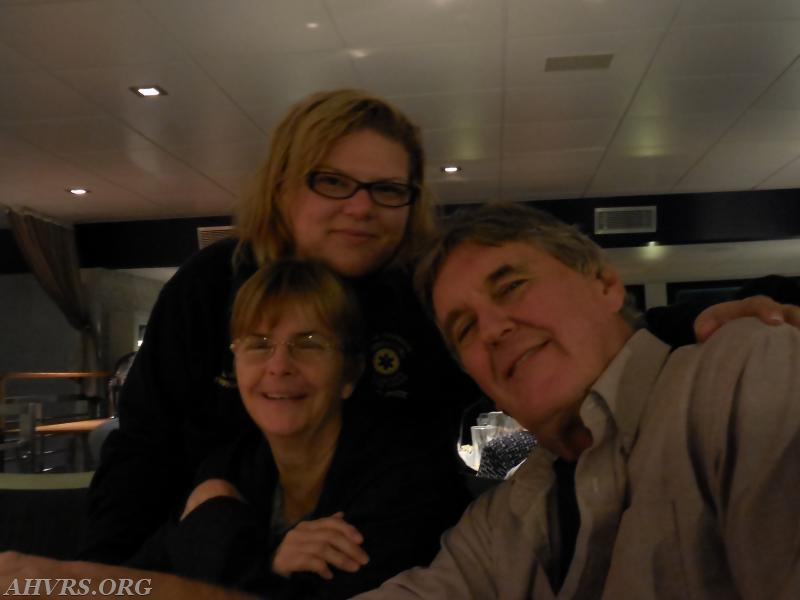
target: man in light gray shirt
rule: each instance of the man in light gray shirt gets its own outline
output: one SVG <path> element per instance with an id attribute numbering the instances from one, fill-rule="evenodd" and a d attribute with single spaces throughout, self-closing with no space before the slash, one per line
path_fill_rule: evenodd
<path id="1" fill-rule="evenodd" d="M 404 572 L 358 600 L 473 598 L 525 599 L 574 598 L 800 598 L 800 475 L 800 332 L 786 324 L 773 328 L 748 317 L 723 326 L 707 343 L 673 351 L 645 330 L 636 331 L 620 277 L 591 240 L 545 213 L 515 205 L 489 205 L 453 218 L 417 273 L 418 288 L 458 361 L 498 405 L 536 435 L 540 445 L 513 478 L 473 502 L 457 525 L 442 537 L 442 549 L 430 566 Z"/>

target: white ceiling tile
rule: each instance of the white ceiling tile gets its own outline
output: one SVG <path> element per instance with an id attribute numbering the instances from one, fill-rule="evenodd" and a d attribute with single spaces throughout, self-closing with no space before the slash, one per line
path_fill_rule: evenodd
<path id="1" fill-rule="evenodd" d="M 229 57 L 197 59 L 204 69 L 235 102 L 247 109 L 278 106 L 283 110 L 290 104 L 316 91 L 344 87 L 358 87 L 359 82 L 349 54 L 343 51 L 286 54 L 262 53 Z"/>
<path id="2" fill-rule="evenodd" d="M 661 31 L 645 30 L 607 34 L 593 34 L 552 37 L 530 37 L 509 39 L 507 43 L 506 84 L 509 88 L 548 84 L 581 83 L 601 83 L 611 81 L 637 81 L 644 73 L 663 34 Z M 545 67 L 547 58 L 555 57 L 599 54 L 613 54 L 609 69 L 546 72 Z"/>
<path id="3" fill-rule="evenodd" d="M 522 201 L 556 199 L 581 197 L 592 176 L 591 170 L 541 171 L 532 171 L 516 170 L 503 175 L 501 198 L 508 201 Z"/>
<path id="4" fill-rule="evenodd" d="M 418 126 L 428 129 L 465 129 L 498 124 L 502 121 L 503 111 L 503 94 L 501 90 L 478 90 L 447 94 L 430 94 L 392 97 L 388 99 L 399 108 Z"/>
<path id="5" fill-rule="evenodd" d="M 800 52 L 800 21 L 786 22 L 742 23 L 673 29 L 665 38 L 648 73 L 648 77 L 671 77 L 725 75 L 765 75 L 776 76 L 789 66 Z M 769 38 L 770 44 L 762 43 Z"/>
<path id="6" fill-rule="evenodd" d="M 443 163 L 453 162 L 458 163 L 463 160 L 473 160 L 498 159 L 500 152 L 501 127 L 497 126 L 469 129 L 440 129 L 423 131 L 423 139 L 427 160 Z"/>
<path id="7" fill-rule="evenodd" d="M 192 216 L 216 216 L 231 215 L 234 210 L 236 199 L 234 195 L 214 187 L 206 187 L 188 190 L 188 193 L 183 191 L 155 200 L 164 214 L 168 214 L 173 217 Z"/>
<path id="8" fill-rule="evenodd" d="M 31 120 L 95 115 L 102 114 L 102 110 L 51 75 L 44 72 L 30 72 L 10 73 L 3 75 L 3 84 L 0 88 L 0 123 L 10 123 Z"/>
<path id="9" fill-rule="evenodd" d="M 770 83 L 770 77 L 718 76 L 716 77 L 700 77 L 673 79 L 655 79 L 645 80 L 636 95 L 627 114 L 634 116 L 659 116 L 681 114 L 725 112 L 740 112 L 751 106 Z"/>
<path id="10" fill-rule="evenodd" d="M 511 181 L 541 173 L 551 174 L 556 173 L 574 173 L 583 175 L 594 172 L 604 153 L 604 149 L 592 148 L 553 152 L 540 152 L 523 155 L 513 155 L 505 157 L 501 166 L 503 182 Z"/>
<path id="11" fill-rule="evenodd" d="M 170 201 L 176 198 L 207 198 L 230 197 L 230 193 L 208 178 L 167 153 L 156 149 L 149 150 L 135 150 L 124 152 L 86 153 L 74 154 L 74 160 L 87 170 L 141 196 L 157 202 Z"/>
<path id="12" fill-rule="evenodd" d="M 139 0 L 141 4 L 161 23 L 195 56 L 219 56 L 269 52 L 276 53 L 300 52 L 341 48 L 342 44 L 321 0 L 150 0 Z M 308 28 L 307 23 L 317 23 L 317 28 Z"/>
<path id="13" fill-rule="evenodd" d="M 635 82 L 630 83 L 615 81 L 584 84 L 579 82 L 520 88 L 510 88 L 506 90 L 505 119 L 509 122 L 581 119 L 618 118 L 623 114 L 635 90 Z M 586 98 L 591 98 L 592 102 L 587 102 Z"/>
<path id="14" fill-rule="evenodd" d="M 800 144 L 793 141 L 772 141 L 768 142 L 748 141 L 731 141 L 718 144 L 687 174 L 676 188 L 677 191 L 725 191 L 753 189 L 800 155 Z"/>
<path id="15" fill-rule="evenodd" d="M 69 187 L 81 187 L 85 185 L 83 178 L 89 173 L 72 162 L 56 157 L 44 152 L 32 148 L 28 151 L 23 153 L 0 156 L 0 182 L 11 183 L 23 183 L 46 180 L 52 189 L 60 192 Z"/>
<path id="16" fill-rule="evenodd" d="M 604 158 L 587 191 L 587 195 L 595 195 L 604 196 L 616 194 L 625 195 L 636 194 L 663 193 L 671 190 L 675 185 L 697 160 L 700 149 L 694 149 L 695 152 L 664 149 L 661 153 L 642 156 L 635 153 L 610 153 Z"/>
<path id="17" fill-rule="evenodd" d="M 109 117 L 86 117 L 79 118 L 29 122 L 9 127 L 19 138 L 26 140 L 37 147 L 55 154 L 68 154 L 74 151 L 78 152 L 104 150 L 119 150 L 147 148 L 151 146 L 151 142 L 116 119 Z"/>
<path id="18" fill-rule="evenodd" d="M 0 128 L 0 156 L 10 156 L 28 153 L 37 151 L 30 144 L 20 139 L 14 135 L 11 129 L 7 128 Z"/>
<path id="19" fill-rule="evenodd" d="M 32 61 L 24 57 L 17 51 L 0 43 L 0 73 L 16 72 L 33 70 L 37 68 L 36 64 Z"/>
<path id="20" fill-rule="evenodd" d="M 191 62 L 179 62 L 96 69 L 62 71 L 61 75 L 73 85 L 132 128 L 165 148 L 193 145 L 205 141 L 210 143 L 254 138 L 262 134 L 257 125 L 206 75 Z M 131 92 L 129 88 L 138 85 L 159 85 L 167 91 L 165 96 L 143 98 Z"/>
<path id="21" fill-rule="evenodd" d="M 575 149 L 602 149 L 608 144 L 617 124 L 615 119 L 587 119 L 585 120 L 566 120 L 546 122 L 522 123 L 516 123 L 506 126 L 503 130 L 503 154 L 506 155 Z"/>
<path id="22" fill-rule="evenodd" d="M 756 107 L 762 109 L 782 110 L 791 109 L 800 109 L 800 61 L 798 61 L 770 86 L 768 90 L 759 98 Z"/>
<path id="23" fill-rule="evenodd" d="M 800 110 L 764 110 L 754 109 L 746 112 L 725 137 L 725 141 L 738 141 L 753 140 L 758 141 L 781 140 L 800 140 Z"/>
<path id="24" fill-rule="evenodd" d="M 670 23 L 680 3 L 679 0 L 604 0 L 541 0 L 534 2 L 527 0 L 508 0 L 508 33 L 510 37 L 605 32 L 620 32 L 633 29 L 666 28 Z"/>
<path id="25" fill-rule="evenodd" d="M 371 48 L 364 51 L 363 57 L 354 59 L 354 64 L 363 85 L 374 92 L 389 96 L 396 95 L 481 90 L 501 87 L 502 80 L 502 45 L 498 42 L 483 43 Z"/>
<path id="26" fill-rule="evenodd" d="M 346 45 L 352 48 L 410 44 L 459 42 L 501 38 L 504 30 L 504 17 L 503 3 L 492 0 L 404 0 L 400 2 L 393 0 L 327 0 L 327 4 Z"/>
<path id="27" fill-rule="evenodd" d="M 46 63 L 51 69 L 76 68 L 131 64 L 175 58 L 180 54 L 166 39 L 163 31 L 137 3 L 130 0 L 86 0 L 74 2 L 38 4 L 0 8 L 0 35 L 5 43 L 35 61 Z"/>
<path id="28" fill-rule="evenodd" d="M 588 183 L 603 155 L 603 149 L 583 149 L 558 152 L 540 152 L 524 155 L 514 155 L 505 157 L 501 167 L 501 180 L 502 198 L 511 200 L 564 197 L 579 197 Z"/>
<path id="29" fill-rule="evenodd" d="M 246 184 L 262 164 L 267 150 L 267 143 L 266 139 L 247 142 L 225 143 L 211 145 L 207 144 L 176 149 L 173 154 L 178 157 L 186 164 L 206 176 L 237 196 L 241 194 Z"/>
<path id="30" fill-rule="evenodd" d="M 765 180 L 758 185 L 756 189 L 777 189 L 800 188 L 800 159 L 795 159 Z"/>
<path id="31" fill-rule="evenodd" d="M 689 26 L 699 24 L 724 23 L 758 21 L 800 19 L 800 4 L 795 0 L 703 0 L 701 1 L 683 2 L 675 22 L 675 26 Z"/>
<path id="32" fill-rule="evenodd" d="M 487 202 L 492 200 L 496 200 L 499 196 L 499 189 L 497 179 L 491 179 L 489 180 L 468 180 L 438 181 L 432 184 L 431 187 L 434 193 L 438 204 L 450 204 L 473 203 Z"/>
<path id="33" fill-rule="evenodd" d="M 707 147 L 716 142 L 735 121 L 739 113 L 731 112 L 720 112 L 719 113 L 681 114 L 662 116 L 629 116 L 622 121 L 611 145 L 612 149 L 622 149 L 626 153 L 646 156 L 652 153 L 650 149 L 675 148 L 693 146 Z M 634 147 L 641 152 L 633 152 Z"/>

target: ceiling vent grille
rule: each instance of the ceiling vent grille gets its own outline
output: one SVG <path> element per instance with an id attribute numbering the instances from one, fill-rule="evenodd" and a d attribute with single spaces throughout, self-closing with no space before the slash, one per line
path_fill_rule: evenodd
<path id="1" fill-rule="evenodd" d="M 656 206 L 633 206 L 629 207 L 595 208 L 594 213 L 594 232 L 598 235 L 609 234 L 654 233 L 657 229 L 657 219 Z"/>
<path id="2" fill-rule="evenodd" d="M 229 237 L 233 235 L 233 226 L 218 226 L 214 227 L 197 227 L 197 233 L 198 246 L 201 250 L 219 240 Z"/>

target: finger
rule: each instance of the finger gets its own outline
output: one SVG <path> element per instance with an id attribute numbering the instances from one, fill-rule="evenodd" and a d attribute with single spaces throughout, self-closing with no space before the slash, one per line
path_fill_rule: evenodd
<path id="1" fill-rule="evenodd" d="M 768 324 L 779 324 L 784 322 L 784 316 L 783 307 L 773 300 L 765 296 L 754 296 L 742 300 L 738 300 L 721 303 L 709 307 L 702 311 L 695 321 L 694 327 L 697 340 L 701 342 L 706 340 L 720 327 L 726 323 L 737 318 L 752 316 L 756 317 Z"/>
<path id="2" fill-rule="evenodd" d="M 332 551 L 350 561 L 357 567 L 363 566 L 369 561 L 369 557 L 361 546 L 339 532 L 330 530 L 314 530 L 316 531 L 297 532 L 290 536 L 291 532 L 287 533 L 285 540 L 287 549 L 292 549 L 305 554 L 323 555 L 327 560 L 334 555 L 330 553 Z M 340 560 L 337 559 L 336 566 L 340 565 Z"/>
<path id="3" fill-rule="evenodd" d="M 353 526 L 345 521 L 342 516 L 333 516 L 314 520 L 301 522 L 292 530 L 303 531 L 320 531 L 337 532 L 347 537 L 357 544 L 363 543 L 363 537 L 359 531 Z M 344 513 L 335 513 L 339 515 Z"/>
<path id="4" fill-rule="evenodd" d="M 783 305 L 784 309 L 784 314 L 786 323 L 788 323 L 796 327 L 800 328 L 800 307 L 792 305 Z"/>

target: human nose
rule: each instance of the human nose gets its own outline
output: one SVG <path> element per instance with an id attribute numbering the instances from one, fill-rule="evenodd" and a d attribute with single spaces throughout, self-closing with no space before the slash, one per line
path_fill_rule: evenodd
<path id="1" fill-rule="evenodd" d="M 489 344 L 497 344 L 514 329 L 514 322 L 506 312 L 502 308 L 494 306 L 486 306 L 478 316 L 478 324 L 480 337 L 483 342 Z"/>
<path id="2" fill-rule="evenodd" d="M 373 202 L 368 189 L 362 187 L 356 191 L 356 193 L 345 201 L 344 211 L 351 215 L 363 218 L 371 213 L 373 209 Z"/>
<path id="3" fill-rule="evenodd" d="M 272 374 L 283 374 L 293 372 L 295 366 L 295 362 L 289 345 L 284 343 L 280 343 L 275 345 L 272 352 L 265 360 L 267 371 Z"/>

